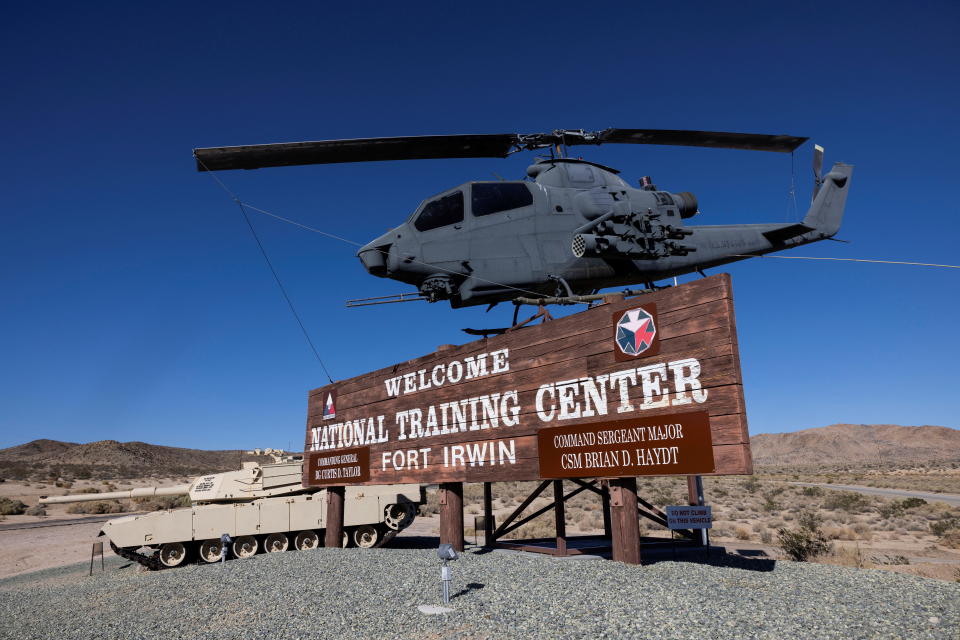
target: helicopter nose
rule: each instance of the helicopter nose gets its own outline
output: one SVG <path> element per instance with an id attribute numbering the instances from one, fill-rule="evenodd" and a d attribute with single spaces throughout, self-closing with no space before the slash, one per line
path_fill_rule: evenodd
<path id="1" fill-rule="evenodd" d="M 380 277 L 385 277 L 387 272 L 387 257 L 392 244 L 387 244 L 375 245 L 373 242 L 359 249 L 358 256 L 365 269 L 372 275 Z"/>

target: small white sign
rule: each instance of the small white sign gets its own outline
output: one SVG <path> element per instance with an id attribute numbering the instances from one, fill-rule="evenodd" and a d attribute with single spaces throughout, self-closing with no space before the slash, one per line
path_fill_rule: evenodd
<path id="1" fill-rule="evenodd" d="M 712 528 L 712 510 L 711 506 L 667 506 L 666 509 L 668 528 L 673 529 L 707 529 Z"/>

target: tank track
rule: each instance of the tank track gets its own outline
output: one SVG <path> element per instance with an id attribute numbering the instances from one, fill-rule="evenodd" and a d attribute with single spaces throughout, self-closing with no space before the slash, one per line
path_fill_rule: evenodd
<path id="1" fill-rule="evenodd" d="M 138 553 L 134 550 L 121 548 L 117 547 L 113 541 L 110 541 L 110 547 L 115 554 L 129 560 L 134 561 L 151 570 L 156 571 L 165 568 L 160 561 L 156 554 L 149 556 Z"/>
<path id="2" fill-rule="evenodd" d="M 151 555 L 147 555 L 139 553 L 131 549 L 120 548 L 116 546 L 114 542 L 110 540 L 110 547 L 115 554 L 128 560 L 136 562 L 152 571 L 162 570 L 167 568 L 161 563 L 157 554 Z M 385 546 L 401 531 L 393 530 L 387 530 L 371 548 L 379 548 Z"/>
<path id="3" fill-rule="evenodd" d="M 381 536 L 377 543 L 376 543 L 370 548 L 379 548 L 385 545 L 391 541 L 400 531 L 396 530 L 388 529 L 386 533 Z"/>

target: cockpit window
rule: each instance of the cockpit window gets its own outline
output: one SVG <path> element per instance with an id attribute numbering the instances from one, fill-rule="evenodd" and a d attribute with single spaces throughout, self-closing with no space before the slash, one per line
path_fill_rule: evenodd
<path id="1" fill-rule="evenodd" d="M 474 216 L 484 216 L 508 210 L 529 206 L 533 204 L 533 197 L 527 186 L 523 183 L 500 182 L 502 183 L 473 183 L 472 188 L 472 211 Z"/>
<path id="2" fill-rule="evenodd" d="M 420 231 L 425 231 L 462 222 L 464 218 L 464 200 L 462 191 L 457 192 L 441 197 L 426 204 L 414 223 L 416 228 Z"/>

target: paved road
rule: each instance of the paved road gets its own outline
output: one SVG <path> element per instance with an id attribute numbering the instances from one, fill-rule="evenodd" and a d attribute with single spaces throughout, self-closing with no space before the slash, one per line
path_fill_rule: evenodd
<path id="1" fill-rule="evenodd" d="M 938 501 L 946 503 L 952 506 L 960 506 L 960 495 L 902 490 L 885 488 L 880 488 L 856 485 L 848 485 L 820 483 L 788 482 L 789 484 L 801 486 L 815 486 L 827 489 L 858 492 L 864 494 L 903 498 L 914 497 L 921 498 L 928 501 Z"/>
<path id="2" fill-rule="evenodd" d="M 143 512 L 121 513 L 83 518 L 63 519 L 5 524 L 0 524 L 0 531 L 37 528 L 63 526 L 67 526 L 81 524 L 103 522 L 124 516 L 138 514 Z"/>

